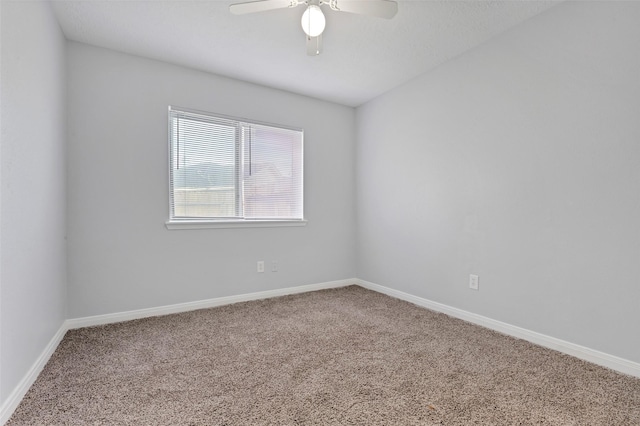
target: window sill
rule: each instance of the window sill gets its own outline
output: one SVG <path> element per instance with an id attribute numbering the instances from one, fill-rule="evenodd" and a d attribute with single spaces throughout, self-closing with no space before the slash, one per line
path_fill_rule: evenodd
<path id="1" fill-rule="evenodd" d="M 165 224 L 168 230 L 183 229 L 207 229 L 230 228 L 245 228 L 268 227 L 293 227 L 306 226 L 307 222 L 306 220 L 258 220 L 236 221 L 209 221 L 187 220 L 181 221 L 167 221 Z"/>

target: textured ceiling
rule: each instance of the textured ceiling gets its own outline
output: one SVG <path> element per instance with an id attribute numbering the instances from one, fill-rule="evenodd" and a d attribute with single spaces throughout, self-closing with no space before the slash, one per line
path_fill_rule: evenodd
<path id="1" fill-rule="evenodd" d="M 229 13 L 228 5 L 241 1 L 140 0 L 55 0 L 52 5 L 65 35 L 68 39 L 136 55 L 164 61 L 351 106 L 357 106 L 399 85 L 484 42 L 494 36 L 555 5 L 558 1 L 451 1 L 399 1 L 399 12 L 392 20 L 335 12 L 324 6 L 327 24 L 323 37 L 324 51 L 319 57 L 306 56 L 305 37 L 299 25 L 304 6 L 239 16 Z"/>

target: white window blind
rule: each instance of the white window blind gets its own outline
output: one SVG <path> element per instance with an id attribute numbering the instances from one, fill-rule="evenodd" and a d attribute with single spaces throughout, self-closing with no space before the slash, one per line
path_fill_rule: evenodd
<path id="1" fill-rule="evenodd" d="M 170 170 L 170 221 L 208 221 L 303 220 L 303 130 L 288 128 L 169 107 Z"/>

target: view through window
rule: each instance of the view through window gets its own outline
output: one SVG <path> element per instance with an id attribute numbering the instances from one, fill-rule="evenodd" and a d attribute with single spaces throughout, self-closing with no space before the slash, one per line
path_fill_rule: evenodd
<path id="1" fill-rule="evenodd" d="M 169 107 L 169 121 L 171 194 L 170 221 L 212 221 L 303 220 L 303 130 L 255 122 Z"/>

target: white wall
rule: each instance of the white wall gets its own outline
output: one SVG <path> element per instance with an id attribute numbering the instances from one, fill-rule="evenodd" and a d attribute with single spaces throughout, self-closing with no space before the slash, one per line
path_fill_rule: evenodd
<path id="1" fill-rule="evenodd" d="M 2 107 L 0 192 L 2 209 L 0 223 L 2 242 L 0 257 L 0 310 L 1 314 L 0 341 L 0 406 L 4 402 L 43 351 L 66 317 L 65 178 L 65 42 L 48 2 L 15 2 L 2 0 L 1 47 L 1 88 Z"/>
<path id="2" fill-rule="evenodd" d="M 358 276 L 363 279 L 640 363 L 640 283 L 638 272 L 640 261 L 640 38 L 640 4 L 632 2 L 567 2 L 357 109 Z M 470 273 L 480 274 L 480 292 L 467 288 Z"/>
<path id="3" fill-rule="evenodd" d="M 75 318 L 349 278 L 355 277 L 355 230 L 354 169 L 355 109 L 154 61 L 72 42 L 68 44 L 68 128 L 69 318 Z M 167 105 L 173 105 L 303 128 L 305 132 L 305 215 L 308 220 L 307 227 L 188 230 L 167 230 L 164 223 L 168 218 L 168 168 Z M 278 261 L 279 272 L 256 273 L 257 260 Z"/>
<path id="4" fill-rule="evenodd" d="M 2 390 L 2 321 L 2 262 L 1 258 L 2 250 L 2 227 L 1 225 L 2 217 L 2 148 L 1 150 L 3 136 L 2 117 L 2 76 L 3 72 L 2 63 L 2 4 L 0 0 L 0 407 L 2 407 L 5 400 Z"/>

